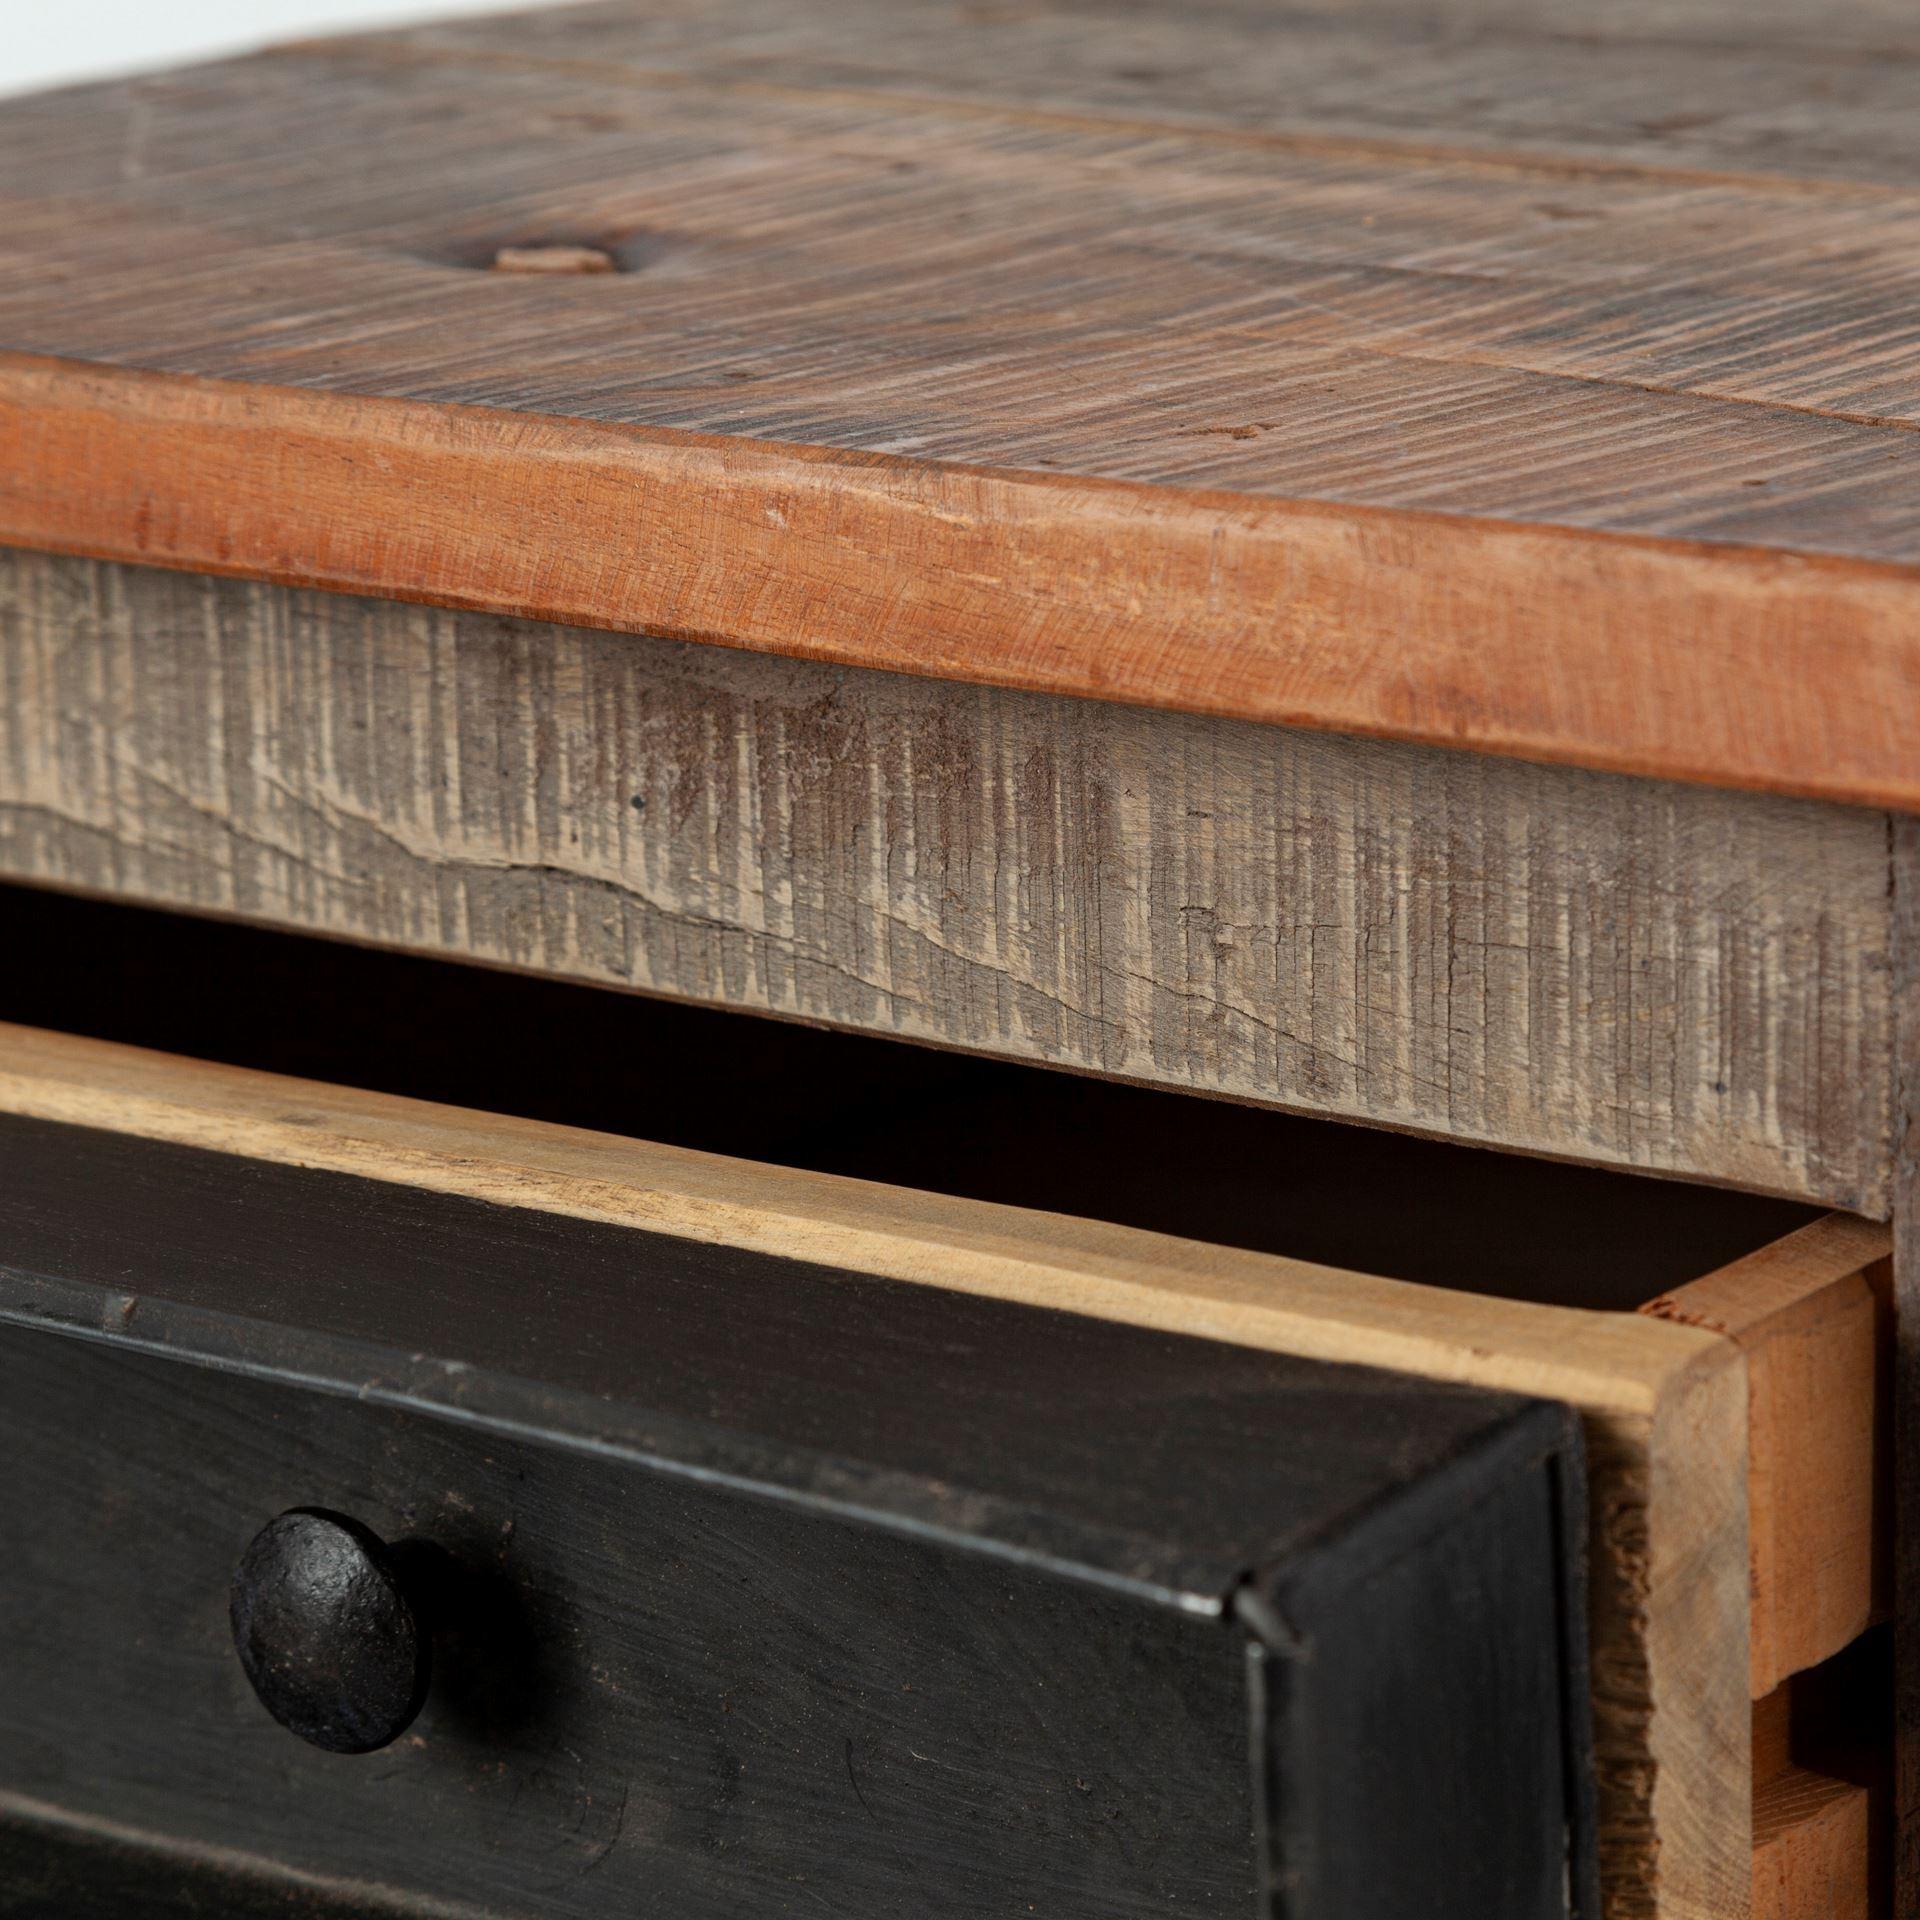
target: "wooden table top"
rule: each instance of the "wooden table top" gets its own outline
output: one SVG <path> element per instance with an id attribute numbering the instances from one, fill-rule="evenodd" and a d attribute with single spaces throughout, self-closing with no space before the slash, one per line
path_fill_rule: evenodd
<path id="1" fill-rule="evenodd" d="M 624 0 L 290 47 L 209 67 L 0 104 L 0 540 L 1018 686 L 1904 808 L 1920 808 L 1920 25 L 1906 0 L 1328 1 L 1313 12 L 1245 0 Z"/>

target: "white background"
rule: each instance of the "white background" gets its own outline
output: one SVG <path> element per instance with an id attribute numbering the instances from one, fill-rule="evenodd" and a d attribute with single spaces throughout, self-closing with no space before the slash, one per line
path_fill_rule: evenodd
<path id="1" fill-rule="evenodd" d="M 311 33 L 353 30 L 445 15 L 493 11 L 510 4 L 529 5 L 529 0 L 403 0 L 0 0 L 0 95 L 212 57 Z"/>

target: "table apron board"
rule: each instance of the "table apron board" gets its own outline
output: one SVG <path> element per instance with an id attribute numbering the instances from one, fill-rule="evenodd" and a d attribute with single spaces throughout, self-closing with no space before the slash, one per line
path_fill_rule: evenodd
<path id="1" fill-rule="evenodd" d="M 6 877 L 842 1026 L 1475 1142 L 1778 1192 L 1885 1218 L 1892 1204 L 1894 1095 L 1888 816 L 1862 809 L 786 659 L 465 612 L 21 551 L 0 552 L 0 873 Z"/>

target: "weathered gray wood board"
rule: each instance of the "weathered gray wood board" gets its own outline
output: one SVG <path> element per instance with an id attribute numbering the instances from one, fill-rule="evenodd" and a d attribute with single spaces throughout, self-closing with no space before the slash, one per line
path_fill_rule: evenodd
<path id="1" fill-rule="evenodd" d="M 16 552 L 0 555 L 0 872 L 34 880 L 862 1028 L 1512 1147 L 1701 1176 L 1886 1214 L 1892 1139 L 1887 819 L 1875 813 L 816 665 L 470 614 Z"/>

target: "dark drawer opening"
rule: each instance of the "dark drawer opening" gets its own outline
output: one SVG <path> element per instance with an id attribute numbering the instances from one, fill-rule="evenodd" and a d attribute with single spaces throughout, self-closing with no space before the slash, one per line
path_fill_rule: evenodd
<path id="1" fill-rule="evenodd" d="M 1627 1310 L 1748 1253 L 1818 1216 L 1805 1205 L 1634 1174 L 1568 1165 L 784 1021 L 37 890 L 0 886 L 0 1018 L 248 1067 L 949 1194 L 1076 1215 L 1471 1292 L 1587 1308 Z"/>

